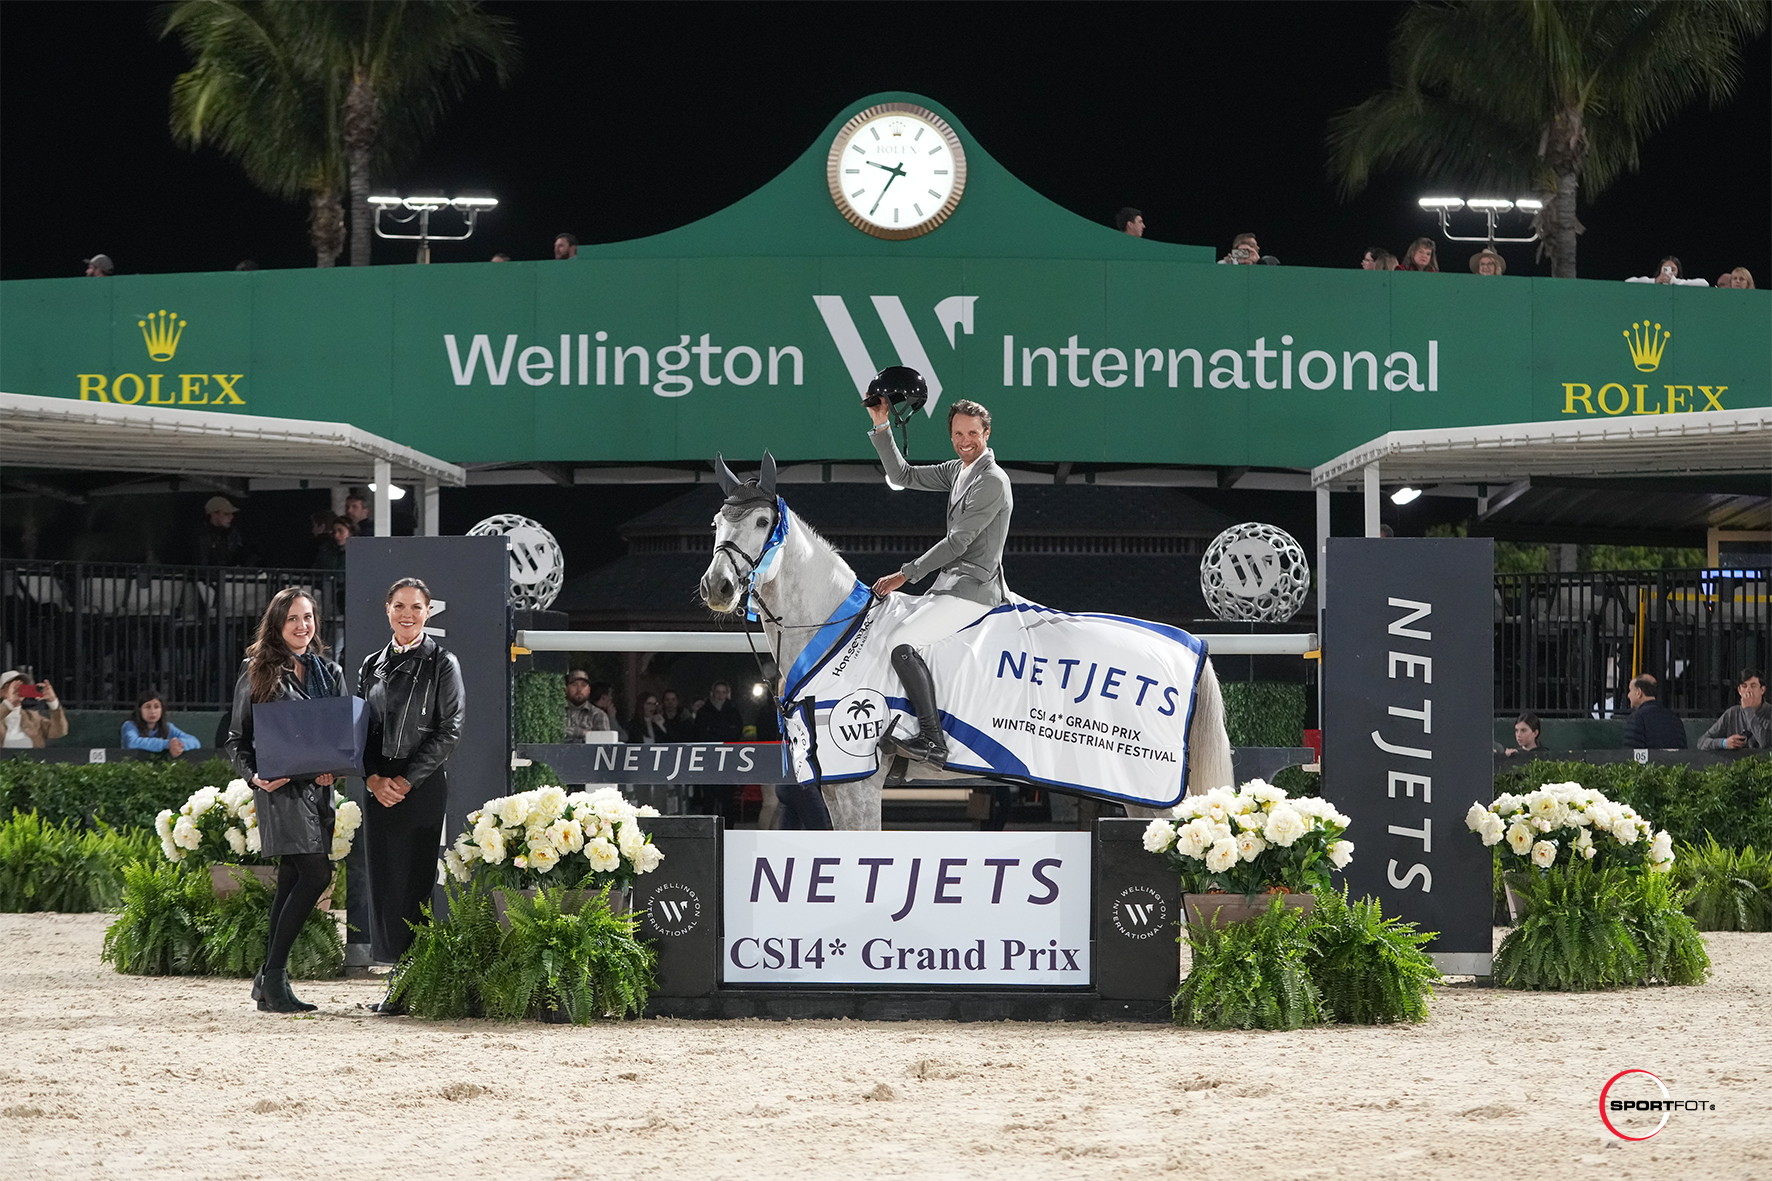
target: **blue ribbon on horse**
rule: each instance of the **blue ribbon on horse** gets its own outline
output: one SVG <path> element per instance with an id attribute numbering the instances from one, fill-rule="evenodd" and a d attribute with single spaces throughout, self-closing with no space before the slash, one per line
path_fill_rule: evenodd
<path id="1" fill-rule="evenodd" d="M 747 620 L 755 623 L 759 617 L 755 607 L 757 583 L 769 577 L 780 560 L 789 531 L 789 514 L 784 500 L 778 496 L 775 500 L 776 516 L 775 526 L 759 554 L 749 580 L 749 592 L 747 596 Z"/>
<path id="2" fill-rule="evenodd" d="M 861 624 L 873 600 L 871 588 L 857 579 L 850 593 L 812 637 L 789 669 L 783 683 L 782 702 L 793 702 L 799 690 L 853 633 Z"/>

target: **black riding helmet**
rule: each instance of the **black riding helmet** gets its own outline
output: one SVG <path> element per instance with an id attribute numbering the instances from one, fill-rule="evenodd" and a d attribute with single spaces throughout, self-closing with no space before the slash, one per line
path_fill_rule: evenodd
<path id="1" fill-rule="evenodd" d="M 897 365 L 884 368 L 870 382 L 863 405 L 873 406 L 884 400 L 895 406 L 908 401 L 913 412 L 922 409 L 928 399 L 927 385 L 922 375 L 908 366 Z"/>

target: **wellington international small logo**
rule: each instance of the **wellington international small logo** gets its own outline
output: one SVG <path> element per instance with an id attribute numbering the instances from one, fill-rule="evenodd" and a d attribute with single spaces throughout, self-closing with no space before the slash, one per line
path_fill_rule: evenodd
<path id="1" fill-rule="evenodd" d="M 1633 362 L 1639 371 L 1652 372 L 1658 368 L 1671 331 L 1664 332 L 1659 322 L 1652 325 L 1646 320 L 1634 323 L 1623 334 L 1627 341 Z"/>
<path id="2" fill-rule="evenodd" d="M 146 319 L 138 321 L 150 356 L 153 360 L 162 362 L 173 359 L 186 322 L 177 318 L 177 314 L 162 310 L 157 313 L 151 313 Z"/>
<path id="3" fill-rule="evenodd" d="M 1645 1069 L 1633 1068 L 1618 1072 L 1605 1083 L 1601 1090 L 1599 1106 L 1601 1118 L 1607 1129 L 1620 1138 L 1629 1141 L 1646 1141 L 1663 1130 L 1674 1112 L 1715 1111 L 1715 1103 L 1701 1099 L 1672 1099 L 1668 1088 L 1656 1075 Z"/>

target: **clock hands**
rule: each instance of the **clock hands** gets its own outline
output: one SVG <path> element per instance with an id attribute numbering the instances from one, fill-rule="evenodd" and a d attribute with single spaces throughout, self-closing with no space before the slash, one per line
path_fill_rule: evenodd
<path id="1" fill-rule="evenodd" d="M 874 214 L 893 180 L 906 176 L 901 164 L 894 164 L 890 168 L 870 159 L 867 163 L 890 173 L 891 176 L 883 187 L 873 206 L 869 211 L 870 217 Z"/>

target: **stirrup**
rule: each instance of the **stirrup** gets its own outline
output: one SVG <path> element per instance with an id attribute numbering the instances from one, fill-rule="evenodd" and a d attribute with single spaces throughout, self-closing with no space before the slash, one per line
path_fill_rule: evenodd
<path id="1" fill-rule="evenodd" d="M 879 741 L 879 745 L 889 753 L 905 758 L 910 761 L 924 763 L 937 768 L 944 766 L 948 756 L 947 744 L 940 738 L 931 739 L 920 732 L 911 738 L 901 738 L 896 734 L 897 718 L 893 718 L 893 723 Z"/>

